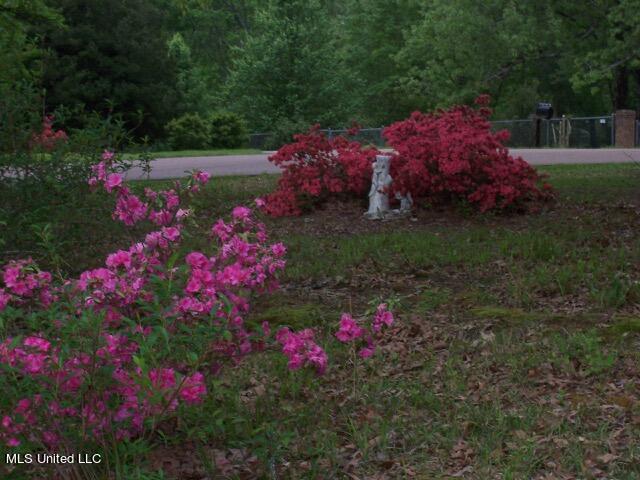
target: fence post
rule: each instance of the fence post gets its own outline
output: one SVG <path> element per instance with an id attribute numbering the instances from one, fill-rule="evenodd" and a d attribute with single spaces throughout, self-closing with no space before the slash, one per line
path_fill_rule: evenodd
<path id="1" fill-rule="evenodd" d="M 551 121 L 551 119 L 547 119 L 546 122 L 546 147 L 551 147 L 550 132 L 550 128 L 552 128 Z"/>
<path id="2" fill-rule="evenodd" d="M 615 147 L 630 148 L 634 148 L 635 143 L 636 112 L 633 110 L 619 110 L 615 112 Z"/>

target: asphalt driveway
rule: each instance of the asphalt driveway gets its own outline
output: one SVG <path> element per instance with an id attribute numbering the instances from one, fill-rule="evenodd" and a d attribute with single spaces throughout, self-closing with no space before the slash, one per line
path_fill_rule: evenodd
<path id="1" fill-rule="evenodd" d="M 198 157 L 181 157 L 156 159 L 152 163 L 151 179 L 165 179 L 183 177 L 186 171 L 197 169 L 209 172 L 212 176 L 239 175 L 255 175 L 265 173 L 279 173 L 280 169 L 271 164 L 267 159 L 272 152 L 266 152 L 259 154 Z M 511 155 L 520 156 L 533 165 L 576 164 L 607 163 L 621 163 L 640 162 L 640 149 L 629 149 L 608 148 L 604 149 L 511 149 Z M 135 168 L 128 173 L 128 179 L 144 178 L 143 174 L 139 169 Z"/>

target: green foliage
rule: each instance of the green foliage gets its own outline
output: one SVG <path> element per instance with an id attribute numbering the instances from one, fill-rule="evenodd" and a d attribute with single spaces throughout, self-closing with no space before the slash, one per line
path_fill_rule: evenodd
<path id="1" fill-rule="evenodd" d="M 180 32 L 173 35 L 167 43 L 169 55 L 175 62 L 178 70 L 176 84 L 176 89 L 181 99 L 177 110 L 191 112 L 197 112 L 201 114 L 205 114 L 213 108 L 215 103 L 215 89 L 211 87 L 206 71 L 199 65 L 195 61 L 192 56 L 191 49 Z"/>
<path id="2" fill-rule="evenodd" d="M 42 50 L 39 48 L 36 36 L 32 32 L 38 25 L 60 27 L 63 19 L 42 0 L 14 0 L 0 4 L 0 153 L 15 151 L 26 147 L 33 131 L 38 128 L 41 121 L 41 101 L 38 83 L 40 78 Z"/>
<path id="3" fill-rule="evenodd" d="M 210 143 L 211 131 L 209 122 L 196 113 L 188 113 L 180 117 L 172 120 L 165 127 L 169 142 L 174 149 L 198 149 L 208 147 Z"/>
<path id="4" fill-rule="evenodd" d="M 255 131 L 270 131 L 281 122 L 296 122 L 332 124 L 345 121 L 345 113 L 342 108 L 343 93 L 340 84 L 342 70 L 331 37 L 327 12 L 319 0 L 272 0 L 256 12 L 253 27 L 235 51 L 227 86 L 230 104 L 249 121 L 250 128 Z"/>
<path id="5" fill-rule="evenodd" d="M 290 143 L 293 141 L 293 135 L 308 131 L 311 125 L 302 120 L 294 120 L 282 119 L 273 124 L 270 130 L 270 135 L 265 144 L 264 148 L 268 150 L 274 150 L 279 149 L 283 144 Z"/>
<path id="6" fill-rule="evenodd" d="M 102 119 L 98 114 L 86 116 L 86 128 L 82 130 L 71 130 L 68 142 L 59 144 L 50 152 L 44 153 L 26 148 L 6 153 L 0 152 L 0 226 L 1 259 L 32 257 L 40 261 L 44 267 L 58 271 L 75 271 L 91 265 L 96 255 L 100 255 L 111 246 L 114 236 L 123 234 L 118 225 L 111 225 L 105 229 L 103 219 L 109 216 L 110 209 L 100 195 L 89 195 L 88 179 L 91 173 L 91 165 L 99 161 L 95 153 L 108 148 L 116 149 L 131 140 L 121 120 L 114 118 Z M 117 158 L 123 170 L 138 162 L 146 169 L 148 157 L 144 154 L 140 154 L 134 158 Z M 81 251 L 76 249 L 78 241 L 87 246 Z M 71 258 L 71 252 L 75 252 L 75 258 Z M 66 112 L 60 112 L 62 118 Z"/>
<path id="7" fill-rule="evenodd" d="M 27 148 L 32 135 L 37 129 L 41 121 L 40 114 L 38 107 L 39 97 L 37 90 L 34 84 L 26 79 L 9 85 L 0 82 L 0 154 L 19 151 Z"/>
<path id="8" fill-rule="evenodd" d="M 633 96 L 631 84 L 632 78 L 637 87 L 640 83 L 640 58 L 637 53 L 640 46 L 640 11 L 636 0 L 601 0 L 592 4 L 572 5 L 567 8 L 575 21 L 569 24 L 572 29 L 569 34 L 580 35 L 580 42 L 576 44 L 576 49 L 573 61 L 567 60 L 567 71 L 576 90 L 595 96 L 602 96 L 608 87 L 613 91 L 613 100 L 614 108 L 637 108 L 640 101 L 640 95 L 636 92 Z M 585 24 L 594 32 L 588 35 L 584 34 Z"/>
<path id="9" fill-rule="evenodd" d="M 46 104 L 49 109 L 62 105 L 69 107 L 82 106 L 88 111 L 97 111 L 103 113 L 120 112 L 129 129 L 138 126 L 137 135 L 159 135 L 167 121 L 173 116 L 179 101 L 176 90 L 177 68 L 175 61 L 169 56 L 167 43 L 169 35 L 166 25 L 170 11 L 162 7 L 161 2 L 150 0 L 106 0 L 92 4 L 90 9 L 83 0 L 62 0 L 56 3 L 67 23 L 67 29 L 47 29 L 44 41 L 49 51 L 44 63 L 43 85 L 47 92 Z M 69 126 L 82 126 L 70 121 Z"/>
<path id="10" fill-rule="evenodd" d="M 395 58 L 402 70 L 401 86 L 405 95 L 412 97 L 415 106 L 425 109 L 470 101 L 479 90 L 492 94 L 496 100 L 496 115 L 500 117 L 524 117 L 531 113 L 536 100 L 551 100 L 557 113 L 592 114 L 618 108 L 618 97 L 622 96 L 628 104 L 638 105 L 640 97 L 631 93 L 630 78 L 639 83 L 637 52 L 639 12 L 635 1 L 600 0 L 592 3 L 543 1 L 534 3 L 521 1 L 499 0 L 492 2 L 465 1 L 453 3 L 442 0 L 437 0 L 424 7 L 422 17 L 406 36 L 406 41 Z"/>
<path id="11" fill-rule="evenodd" d="M 213 148 L 235 148 L 243 146 L 247 143 L 248 135 L 244 120 L 237 114 L 230 112 L 221 112 L 214 112 L 209 118 L 210 136 L 209 146 Z"/>
<path id="12" fill-rule="evenodd" d="M 560 353 L 571 359 L 576 360 L 586 367 L 586 372 L 590 374 L 596 374 L 601 373 L 611 368 L 615 363 L 617 356 L 615 352 L 607 350 L 602 343 L 598 334 L 594 329 L 586 332 L 579 332 L 567 337 L 563 335 L 556 335 L 553 337 Z"/>
<path id="13" fill-rule="evenodd" d="M 405 117 L 418 107 L 413 102 L 415 95 L 409 95 L 401 89 L 401 79 L 408 74 L 407 69 L 396 60 L 396 54 L 405 44 L 407 34 L 420 17 L 420 2 L 413 0 L 351 0 L 345 3 L 343 24 L 336 33 L 341 36 L 340 54 L 347 67 L 343 86 L 355 94 L 349 96 L 351 116 L 364 125 L 373 126 L 387 125 L 394 121 Z"/>
<path id="14" fill-rule="evenodd" d="M 43 0 L 13 0 L 0 6 L 0 144 L 7 150 L 6 132 L 37 126 L 34 118 L 63 106 L 108 115 L 120 112 L 128 130 L 135 129 L 139 139 L 148 134 L 154 143 L 164 143 L 164 127 L 171 119 L 192 111 L 204 117 L 215 111 L 236 112 L 246 121 L 249 132 L 275 132 L 269 148 L 278 147 L 294 133 L 316 123 L 337 129 L 356 121 L 365 126 L 389 125 L 415 111 L 469 102 L 480 92 L 494 96 L 494 118 L 523 118 L 531 114 L 536 101 L 550 100 L 558 114 L 603 114 L 617 108 L 640 107 L 640 13 L 635 0 L 553 1 L 496 0 L 489 2 L 433 0 L 347 0 L 343 2 L 290 0 L 105 0 L 87 9 L 84 0 L 63 0 L 54 3 Z M 82 127 L 81 115 L 69 119 L 62 128 Z"/>

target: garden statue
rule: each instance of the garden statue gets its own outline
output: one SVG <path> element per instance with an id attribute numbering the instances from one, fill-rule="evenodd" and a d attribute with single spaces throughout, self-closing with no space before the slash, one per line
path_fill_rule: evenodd
<path id="1" fill-rule="evenodd" d="M 376 160 L 373 164 L 372 184 L 369 194 L 369 209 L 364 215 L 370 219 L 383 219 L 389 212 L 389 206 L 388 189 L 392 182 L 392 178 L 389 173 L 389 169 L 391 156 L 385 155 L 377 155 Z"/>
<path id="2" fill-rule="evenodd" d="M 394 214 L 406 215 L 410 214 L 413 204 L 413 200 L 410 192 L 407 192 L 405 196 L 397 192 L 395 198 L 400 201 L 400 208 L 393 211 Z"/>

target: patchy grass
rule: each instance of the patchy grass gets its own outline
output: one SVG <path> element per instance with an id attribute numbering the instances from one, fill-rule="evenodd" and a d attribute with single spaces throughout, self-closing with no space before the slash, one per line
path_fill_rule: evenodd
<path id="1" fill-rule="evenodd" d="M 467 478 L 471 479 L 570 478 L 604 478 L 631 479 L 640 477 L 640 314 L 640 170 L 634 165 L 545 166 L 559 195 L 558 202 L 539 214 L 526 216 L 477 215 L 453 208 L 417 210 L 416 218 L 376 224 L 362 219 L 363 206 L 356 202 L 336 205 L 300 218 L 266 220 L 273 239 L 285 242 L 290 252 L 281 292 L 259 300 L 247 321 L 257 325 L 264 321 L 299 328 L 315 325 L 332 361 L 328 375 L 317 379 L 311 372 L 287 372 L 285 358 L 271 351 L 224 370 L 207 405 L 198 416 L 186 419 L 176 432 L 156 441 L 145 467 L 150 470 L 164 469 L 168 478 Z M 373 298 L 396 299 L 401 318 L 372 361 L 357 361 L 350 350 L 332 340 L 341 311 L 363 314 Z M 211 223 L 238 203 L 248 203 L 273 189 L 277 176 L 264 176 L 215 178 L 194 206 L 204 235 Z"/>
<path id="2" fill-rule="evenodd" d="M 289 245 L 288 264 L 282 294 L 258 304 L 249 321 L 301 327 L 319 325 L 322 343 L 327 346 L 332 366 L 325 378 L 287 372 L 284 359 L 272 352 L 225 373 L 220 381 L 234 385 L 213 401 L 210 411 L 223 412 L 219 422 L 224 428 L 199 427 L 190 432 L 192 441 L 206 446 L 210 455 L 225 456 L 232 464 L 218 469 L 233 478 L 249 470 L 266 478 L 638 478 L 640 474 L 640 321 L 640 262 L 638 189 L 640 174 L 633 164 L 545 167 L 559 193 L 559 203 L 538 215 L 510 217 L 470 214 L 453 209 L 418 211 L 417 219 L 384 224 L 363 221 L 358 203 L 335 206 L 301 218 L 267 220 L 273 236 Z M 375 297 L 397 298 L 401 320 L 372 362 L 354 361 L 350 350 L 331 341 L 342 310 L 361 314 Z M 224 190 L 211 212 L 232 199 L 250 200 L 252 196 L 243 186 L 255 181 L 256 193 L 264 193 L 269 177 L 237 180 L 230 192 Z M 173 444 L 166 448 L 180 458 Z"/>

